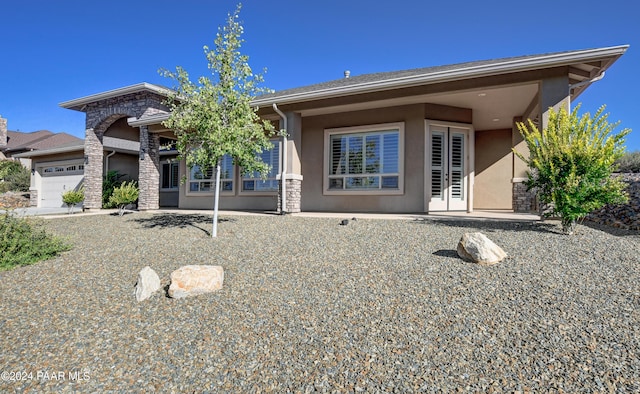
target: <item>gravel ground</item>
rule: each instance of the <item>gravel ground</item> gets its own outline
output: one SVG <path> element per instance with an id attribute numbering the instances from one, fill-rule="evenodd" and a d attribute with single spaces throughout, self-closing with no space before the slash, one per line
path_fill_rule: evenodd
<path id="1" fill-rule="evenodd" d="M 56 234 L 67 237 L 76 247 L 56 259 L 0 273 L 1 316 L 0 321 L 0 371 L 11 373 L 14 380 L 0 382 L 0 392 L 101 392 L 105 391 L 178 392 L 608 392 L 640 392 L 640 233 L 580 225 L 578 235 L 562 236 L 556 223 L 426 220 L 359 220 L 340 227 L 338 219 L 267 216 L 222 216 L 218 239 L 209 239 L 210 216 L 138 213 L 120 217 L 105 215 L 49 219 L 45 225 Z M 171 271 L 185 264 L 213 264 L 225 267 L 225 287 L 217 293 L 176 300 L 159 293 L 137 304 L 133 292 L 138 270 L 149 264 L 167 282 Z M 481 267 L 458 259 L 454 250 L 463 232 L 481 230 L 510 254 L 507 260 L 493 267 Z"/>

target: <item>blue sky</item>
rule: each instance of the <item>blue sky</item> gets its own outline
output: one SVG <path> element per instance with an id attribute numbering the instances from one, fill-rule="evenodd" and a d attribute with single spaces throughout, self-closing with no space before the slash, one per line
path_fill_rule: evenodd
<path id="1" fill-rule="evenodd" d="M 637 95 L 640 90 L 640 79 L 635 72 L 640 66 L 640 30 L 638 26 L 636 6 L 628 0 L 565 2 L 543 0 L 534 2 L 502 1 L 433 2 L 429 1 L 341 1 L 245 0 L 241 14 L 245 29 L 243 52 L 250 56 L 250 65 L 256 70 L 267 68 L 265 86 L 278 90 L 341 78 L 347 68 L 353 75 L 449 64 L 468 61 L 629 44 L 628 52 L 612 66 L 602 81 L 593 84 L 577 101 L 583 103 L 582 110 L 592 112 L 605 103 L 612 121 L 622 121 L 617 130 L 628 128 L 634 130 L 627 140 L 628 150 L 640 150 L 640 124 Z M 208 73 L 201 46 L 213 43 L 218 26 L 223 25 L 227 14 L 235 9 L 236 1 L 160 0 L 111 0 L 107 2 L 79 0 L 23 0 L 1 2 L 0 10 L 0 115 L 8 120 L 9 130 L 32 131 L 43 129 L 84 137 L 84 114 L 58 107 L 61 102 L 141 82 L 147 82 L 171 86 L 173 82 L 158 75 L 158 68 L 173 69 L 180 64 L 194 77 Z"/>

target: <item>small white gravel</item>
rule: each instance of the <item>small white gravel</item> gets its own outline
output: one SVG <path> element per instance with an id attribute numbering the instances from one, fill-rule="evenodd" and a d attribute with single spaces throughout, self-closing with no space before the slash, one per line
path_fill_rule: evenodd
<path id="1" fill-rule="evenodd" d="M 358 220 L 341 227 L 339 219 L 268 216 L 222 216 L 217 240 L 209 238 L 212 216 L 138 213 L 121 217 L 105 215 L 50 219 L 45 224 L 53 232 L 70 240 L 75 248 L 55 259 L 0 273 L 0 372 L 32 372 L 32 378 L 0 382 L 0 392 L 279 392 L 566 392 L 640 392 L 640 233 L 581 225 L 576 236 L 562 235 L 556 223 L 426 220 Z M 223 265 L 225 272 L 225 287 L 217 293 L 174 301 L 161 292 L 141 303 L 135 302 L 134 287 L 138 271 L 149 264 L 167 284 L 170 272 L 185 264 Z M 510 255 L 497 266 L 482 267 L 458 259 L 454 250 L 463 232 L 482 231 Z M 51 378 L 52 373 L 63 373 L 65 380 Z M 71 379 L 78 370 L 83 380 Z"/>

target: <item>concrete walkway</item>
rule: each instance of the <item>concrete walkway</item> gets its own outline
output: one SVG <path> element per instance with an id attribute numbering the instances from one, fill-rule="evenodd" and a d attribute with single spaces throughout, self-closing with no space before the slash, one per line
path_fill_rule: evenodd
<path id="1" fill-rule="evenodd" d="M 429 219 L 453 219 L 515 221 L 537 221 L 541 219 L 538 215 L 525 213 L 515 213 L 511 211 L 495 211 L 483 210 L 470 213 L 464 212 L 441 212 L 425 214 L 421 213 L 410 214 L 380 213 L 317 212 L 303 212 L 290 214 L 291 216 L 348 219 L 354 218 L 365 219 L 404 220 Z M 76 208 L 73 214 L 69 216 L 67 208 L 40 208 L 30 207 L 28 208 L 18 208 L 13 211 L 20 216 L 40 216 L 44 218 L 53 218 L 74 217 L 80 215 L 92 215 L 111 214 L 118 211 L 114 209 L 105 209 L 82 212 L 81 208 Z M 164 209 L 145 211 L 151 213 L 190 214 L 213 215 L 212 210 Z M 220 210 L 219 216 L 248 215 L 273 216 L 280 215 L 274 211 L 242 211 Z M 138 211 L 127 211 L 134 213 Z"/>

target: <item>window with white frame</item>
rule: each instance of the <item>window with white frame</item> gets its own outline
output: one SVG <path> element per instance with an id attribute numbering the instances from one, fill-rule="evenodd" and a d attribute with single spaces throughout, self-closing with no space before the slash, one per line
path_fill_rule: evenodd
<path id="1" fill-rule="evenodd" d="M 179 163 L 175 162 L 163 162 L 161 168 L 161 189 L 168 190 L 173 190 L 178 189 L 179 185 Z"/>
<path id="2" fill-rule="evenodd" d="M 215 185 L 215 168 L 211 167 L 204 169 L 197 166 L 191 168 L 189 175 L 189 192 L 196 193 L 203 192 L 210 193 L 214 191 Z M 220 190 L 223 192 L 233 192 L 233 183 L 234 169 L 233 160 L 230 156 L 226 155 L 222 159 L 220 164 L 221 168 L 220 179 Z"/>
<path id="3" fill-rule="evenodd" d="M 393 194 L 401 193 L 403 188 L 403 151 L 404 127 L 403 123 L 394 123 L 359 127 L 355 127 L 325 130 L 325 192 L 372 192 L 382 194 L 388 193 Z"/>
<path id="4" fill-rule="evenodd" d="M 272 148 L 268 150 L 264 150 L 260 155 L 262 161 L 272 167 L 266 179 L 262 179 L 259 173 L 250 174 L 242 177 L 242 191 L 253 192 L 278 192 L 279 182 L 276 178 L 280 170 L 280 143 L 277 141 L 272 141 Z"/>

